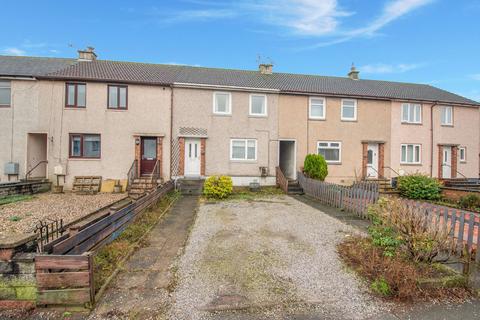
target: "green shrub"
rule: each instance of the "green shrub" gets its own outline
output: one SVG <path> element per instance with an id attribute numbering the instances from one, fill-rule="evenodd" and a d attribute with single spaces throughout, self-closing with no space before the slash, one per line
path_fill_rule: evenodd
<path id="1" fill-rule="evenodd" d="M 378 278 L 371 283 L 371 288 L 375 293 L 383 296 L 387 296 L 391 295 L 391 290 L 389 285 L 386 280 L 382 277 Z"/>
<path id="2" fill-rule="evenodd" d="M 206 197 L 211 198 L 222 199 L 226 198 L 231 194 L 233 189 L 233 185 L 231 177 L 227 176 L 212 176 L 207 178 L 204 184 L 204 188 L 203 193 Z"/>
<path id="3" fill-rule="evenodd" d="M 385 225 L 385 224 L 382 218 L 382 212 L 387 204 L 385 198 L 380 198 L 377 204 L 373 205 L 368 208 L 368 214 L 371 218 L 372 224 L 368 229 L 368 232 L 372 239 L 372 243 L 376 246 L 382 248 L 384 256 L 391 257 L 395 256 L 398 248 L 402 245 L 402 241 L 392 226 Z"/>
<path id="4" fill-rule="evenodd" d="M 399 177 L 398 180 L 397 187 L 401 195 L 408 198 L 414 199 L 437 200 L 441 198 L 441 183 L 437 179 L 429 177 L 425 175 L 417 174 L 408 175 Z"/>
<path id="5" fill-rule="evenodd" d="M 480 196 L 479 196 L 475 194 L 469 194 L 465 196 L 464 196 L 459 199 L 458 204 L 461 208 L 465 209 L 474 210 L 478 210 L 479 207 L 480 209 Z"/>
<path id="6" fill-rule="evenodd" d="M 319 180 L 324 181 L 328 173 L 328 167 L 326 161 L 322 155 L 312 154 L 308 154 L 304 161 L 304 171 L 306 175 L 310 178 Z"/>

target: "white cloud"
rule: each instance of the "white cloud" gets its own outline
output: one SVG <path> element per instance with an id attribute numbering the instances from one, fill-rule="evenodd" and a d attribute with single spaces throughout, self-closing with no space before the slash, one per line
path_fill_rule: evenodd
<path id="1" fill-rule="evenodd" d="M 26 55 L 26 51 L 15 47 L 9 47 L 2 50 L 1 49 L 1 53 L 4 55 L 19 56 L 21 56 Z"/>
<path id="2" fill-rule="evenodd" d="M 474 74 L 470 75 L 470 77 L 471 79 L 480 81 L 480 73 L 478 74 Z"/>
<path id="3" fill-rule="evenodd" d="M 372 64 L 366 65 L 359 67 L 360 71 L 367 74 L 381 74 L 398 73 L 402 73 L 417 69 L 423 66 L 422 64 L 387 64 L 379 63 L 377 64 Z"/>
<path id="4" fill-rule="evenodd" d="M 268 0 L 258 4 L 259 3 L 244 2 L 241 7 L 261 16 L 262 19 L 267 23 L 289 28 L 296 34 L 315 36 L 321 36 L 335 32 L 338 28 L 340 24 L 339 18 L 354 14 L 341 9 L 337 0 L 325 0 L 321 1 L 313 0 Z"/>
<path id="5" fill-rule="evenodd" d="M 214 9 L 194 10 L 190 10 L 171 12 L 167 12 L 155 8 L 150 14 L 161 17 L 161 22 L 168 23 L 172 23 L 194 21 L 204 21 L 214 19 L 222 19 L 231 18 L 237 15 L 235 11 L 228 9 Z"/>

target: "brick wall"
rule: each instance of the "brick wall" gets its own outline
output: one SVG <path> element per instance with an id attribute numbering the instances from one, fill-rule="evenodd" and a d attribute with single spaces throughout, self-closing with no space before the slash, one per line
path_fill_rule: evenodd
<path id="1" fill-rule="evenodd" d="M 380 143 L 379 146 L 378 169 L 379 178 L 383 178 L 385 176 L 384 171 L 385 163 L 384 165 L 385 152 L 384 154 L 385 146 L 383 143 Z"/>
<path id="2" fill-rule="evenodd" d="M 185 138 L 181 137 L 177 139 L 179 139 L 179 167 L 178 174 L 179 176 L 183 176 L 184 175 L 185 157 Z"/>
<path id="3" fill-rule="evenodd" d="M 35 253 L 23 252 L 17 252 L 13 249 L 2 249 L 0 257 L 0 309 L 31 308 L 35 307 L 37 296 L 37 287 L 35 271 Z"/>
<path id="4" fill-rule="evenodd" d="M 139 136 L 134 136 L 135 146 L 135 159 L 137 162 L 137 176 L 140 176 L 140 170 L 141 152 L 141 137 Z"/>
<path id="5" fill-rule="evenodd" d="M 451 156 L 451 176 L 452 178 L 456 178 L 457 176 L 457 167 L 458 155 L 457 157 L 458 151 L 458 147 L 456 146 L 452 146 L 451 151 L 452 149 Z"/>
<path id="6" fill-rule="evenodd" d="M 368 143 L 366 142 L 362 142 L 362 176 L 364 179 L 367 175 L 367 171 L 368 155 Z"/>
<path id="7" fill-rule="evenodd" d="M 200 158 L 201 164 L 201 173 L 200 171 L 201 176 L 205 176 L 205 172 L 206 164 L 205 160 L 206 158 L 206 138 L 201 138 L 201 160 Z"/>
<path id="8" fill-rule="evenodd" d="M 441 178 L 443 177 L 443 173 L 442 169 L 443 165 L 443 146 L 439 145 L 438 148 L 438 178 L 442 179 Z M 433 161 L 432 162 L 433 164 Z"/>
<path id="9" fill-rule="evenodd" d="M 160 177 L 163 177 L 163 160 L 162 162 L 163 156 L 163 141 L 162 137 L 157 137 L 157 160 L 160 161 L 159 164 L 159 169 Z"/>

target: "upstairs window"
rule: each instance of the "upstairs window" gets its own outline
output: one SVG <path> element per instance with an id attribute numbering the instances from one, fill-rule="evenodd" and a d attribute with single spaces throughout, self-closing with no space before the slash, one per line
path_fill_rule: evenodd
<path id="1" fill-rule="evenodd" d="M 231 139 L 231 151 L 230 160 L 244 160 L 255 161 L 257 158 L 257 141 L 254 139 Z"/>
<path id="2" fill-rule="evenodd" d="M 66 86 L 66 107 L 71 108 L 85 108 L 86 106 L 86 84 L 80 83 L 67 83 Z"/>
<path id="3" fill-rule="evenodd" d="M 231 94 L 226 92 L 215 92 L 214 95 L 214 99 L 213 112 L 216 114 L 224 114 L 228 115 L 231 114 Z"/>
<path id="4" fill-rule="evenodd" d="M 128 87 L 126 86 L 113 85 L 109 85 L 108 88 L 108 108 L 111 109 L 127 109 Z"/>
<path id="5" fill-rule="evenodd" d="M 341 116 L 341 120 L 344 121 L 356 121 L 357 119 L 357 101 L 353 99 L 342 99 Z"/>
<path id="6" fill-rule="evenodd" d="M 331 141 L 319 141 L 317 144 L 317 150 L 318 154 L 322 155 L 328 163 L 340 163 L 341 161 L 341 142 Z"/>
<path id="7" fill-rule="evenodd" d="M 70 152 L 69 154 L 71 158 L 100 158 L 101 150 L 101 138 L 99 134 L 70 134 Z"/>
<path id="8" fill-rule="evenodd" d="M 255 116 L 267 116 L 267 100 L 266 95 L 263 95 L 254 94 L 250 95 L 250 115 Z"/>
<path id="9" fill-rule="evenodd" d="M 325 98 L 315 97 L 316 98 L 311 97 L 309 101 L 309 118 L 311 119 L 315 119 L 324 120 L 326 117 L 325 102 Z"/>
<path id="10" fill-rule="evenodd" d="M 10 107 L 11 103 L 11 82 L 9 81 L 0 80 L 0 107 Z"/>
<path id="11" fill-rule="evenodd" d="M 441 109 L 441 123 L 442 125 L 451 126 L 453 125 L 453 108 L 450 106 L 442 106 Z"/>
<path id="12" fill-rule="evenodd" d="M 404 164 L 420 164 L 421 162 L 421 145 L 419 144 L 402 144 L 401 147 L 401 163 Z"/>
<path id="13" fill-rule="evenodd" d="M 403 104 L 402 105 L 402 123 L 406 123 L 421 124 L 422 120 L 421 116 L 422 108 L 420 104 L 405 103 Z"/>

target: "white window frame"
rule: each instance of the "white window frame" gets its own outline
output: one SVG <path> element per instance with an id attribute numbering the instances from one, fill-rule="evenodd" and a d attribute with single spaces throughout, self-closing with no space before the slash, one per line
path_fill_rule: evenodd
<path id="1" fill-rule="evenodd" d="M 1 91 L 2 90 L 8 91 L 10 96 L 9 99 L 9 103 L 7 104 L 0 104 L 0 108 L 6 108 L 11 107 L 12 103 L 12 83 L 10 80 L 6 80 L 0 79 L 0 82 L 3 83 L 0 87 Z"/>
<path id="2" fill-rule="evenodd" d="M 423 106 L 422 104 L 414 103 L 402 103 L 401 108 L 401 121 L 402 123 L 413 124 L 422 124 L 423 116 L 422 117 L 423 110 Z M 410 114 L 415 108 L 415 106 L 419 106 L 419 121 L 415 121 L 415 119 L 412 121 L 408 120 L 410 119 Z M 404 120 L 404 106 L 408 106 L 408 109 L 407 120 Z"/>
<path id="3" fill-rule="evenodd" d="M 232 113 L 232 96 L 230 92 L 216 91 L 214 92 L 213 93 L 213 113 L 219 115 L 231 115 Z M 228 95 L 228 100 L 227 98 L 228 104 L 228 110 L 225 112 L 220 112 L 216 111 L 216 99 L 217 94 L 224 94 Z"/>
<path id="4" fill-rule="evenodd" d="M 253 139 L 233 138 L 234 139 L 230 139 L 230 161 L 239 161 L 252 162 L 257 161 L 257 157 L 258 149 L 257 139 Z M 245 158 L 241 159 L 237 158 L 233 158 L 233 142 L 235 141 L 241 141 L 245 142 Z M 248 141 L 254 141 L 255 143 L 255 158 L 253 159 L 248 159 Z"/>
<path id="5" fill-rule="evenodd" d="M 309 119 L 318 120 L 325 120 L 326 118 L 326 99 L 323 97 L 318 97 L 314 96 L 309 98 Z M 312 100 L 322 100 L 323 102 L 323 117 L 315 116 L 312 115 Z"/>
<path id="6" fill-rule="evenodd" d="M 406 143 L 405 144 L 401 144 L 400 151 L 400 164 L 409 165 L 415 165 L 422 164 L 422 144 Z M 410 162 L 408 162 L 408 146 L 413 146 L 413 150 L 414 154 L 413 157 L 414 161 Z M 419 150 L 419 157 L 418 161 L 419 162 L 415 161 L 415 150 L 418 146 Z M 404 146 L 406 149 L 406 154 L 405 152 L 406 158 L 405 156 L 405 161 L 402 160 L 402 150 Z"/>
<path id="7" fill-rule="evenodd" d="M 342 160 L 342 142 L 340 141 L 317 141 L 317 154 L 319 154 L 320 143 L 326 143 L 329 145 L 326 147 L 322 147 L 322 149 L 338 149 L 339 151 L 339 158 L 337 161 L 329 160 L 325 159 L 327 163 L 332 164 L 340 164 Z M 331 147 L 332 142 L 333 143 L 336 143 L 340 145 L 337 147 Z"/>
<path id="8" fill-rule="evenodd" d="M 440 110 L 441 110 L 440 118 L 442 127 L 443 126 L 453 126 L 453 121 L 454 123 L 453 116 L 454 116 L 453 111 L 453 107 L 451 106 L 442 106 Z M 450 116 L 451 122 L 449 123 L 443 121 L 443 113 L 447 111 L 445 110 L 450 110 Z"/>
<path id="9" fill-rule="evenodd" d="M 357 121 L 357 100 L 355 99 L 342 99 L 341 102 L 341 120 L 344 121 Z M 344 105 L 344 101 L 353 101 L 354 103 L 354 118 L 344 117 L 343 112 Z"/>
<path id="10" fill-rule="evenodd" d="M 250 116 L 259 117 L 267 117 L 268 115 L 267 99 L 267 95 L 263 94 L 250 94 L 249 99 L 249 114 Z M 256 96 L 257 97 L 263 97 L 264 99 L 264 104 L 265 108 L 264 113 L 253 113 L 252 110 L 253 105 L 252 102 L 252 98 Z"/>
<path id="11" fill-rule="evenodd" d="M 464 145 L 463 147 L 459 147 L 458 155 L 459 157 L 459 161 L 462 163 L 466 163 L 467 161 L 467 149 Z M 460 150 L 463 150 L 463 159 L 462 156 L 462 151 Z"/>

